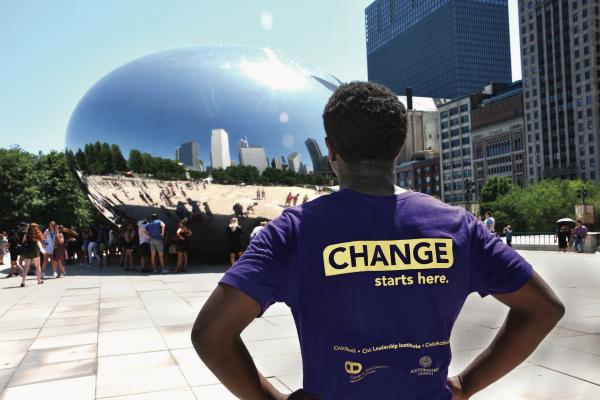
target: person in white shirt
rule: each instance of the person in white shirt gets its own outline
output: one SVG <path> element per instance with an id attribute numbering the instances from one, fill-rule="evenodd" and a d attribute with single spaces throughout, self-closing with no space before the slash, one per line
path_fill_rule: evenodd
<path id="1" fill-rule="evenodd" d="M 492 215 L 491 212 L 487 211 L 484 215 L 485 215 L 484 225 L 491 233 L 495 233 L 495 220 Z"/>

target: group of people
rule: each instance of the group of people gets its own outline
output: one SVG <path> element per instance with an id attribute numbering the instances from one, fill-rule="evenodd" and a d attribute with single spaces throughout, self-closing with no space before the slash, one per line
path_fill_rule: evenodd
<path id="1" fill-rule="evenodd" d="M 588 230 L 581 220 L 577 220 L 575 226 L 573 227 L 566 223 L 559 225 L 555 233 L 554 242 L 558 244 L 558 252 L 562 252 L 566 253 L 570 248 L 579 253 L 583 252 L 583 246 L 587 237 Z"/>
<path id="2" fill-rule="evenodd" d="M 298 202 L 300 195 L 298 192 L 295 196 L 291 193 L 293 192 L 289 192 L 285 200 L 285 207 L 296 206 Z M 308 195 L 305 195 L 303 199 L 301 204 L 305 204 L 309 199 Z"/>
<path id="3" fill-rule="evenodd" d="M 10 256 L 10 263 L 8 277 L 17 276 L 22 278 L 21 287 L 25 287 L 25 280 L 33 264 L 38 284 L 42 284 L 48 266 L 50 263 L 54 278 L 65 276 L 65 262 L 68 258 L 67 249 L 67 242 L 73 233 L 70 229 L 51 221 L 43 232 L 38 224 L 23 222 L 19 224 L 18 229 L 0 233 L 0 263 L 2 263 L 7 252 Z"/>
<path id="4" fill-rule="evenodd" d="M 131 222 L 112 227 L 103 225 L 86 227 L 79 229 L 73 226 L 66 227 L 52 221 L 48 223 L 45 230 L 36 223 L 21 222 L 18 228 L 9 232 L 0 232 L 0 266 L 6 255 L 10 255 L 10 265 L 7 277 L 19 276 L 23 278 L 20 286 L 24 287 L 26 278 L 33 265 L 38 283 L 43 284 L 48 267 L 51 266 L 52 276 L 57 279 L 66 275 L 66 265 L 78 263 L 82 266 L 98 265 L 100 267 L 119 264 L 127 270 L 135 271 L 135 260 L 139 256 L 141 272 L 150 272 L 159 273 L 159 265 L 163 273 L 169 273 L 165 259 L 165 247 L 169 246 L 169 253 L 178 255 L 174 272 L 186 272 L 188 265 L 188 255 L 192 231 L 187 225 L 187 219 L 181 220 L 173 237 L 167 239 L 167 228 L 156 213 L 148 219 L 138 221 L 136 226 Z"/>

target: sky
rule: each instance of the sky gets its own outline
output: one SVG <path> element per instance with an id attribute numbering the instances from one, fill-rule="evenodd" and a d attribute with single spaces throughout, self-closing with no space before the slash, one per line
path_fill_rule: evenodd
<path id="1" fill-rule="evenodd" d="M 244 44 L 272 48 L 292 55 L 306 63 L 313 64 L 345 81 L 367 79 L 364 10 L 373 0 L 150 0 L 58 0 L 50 1 L 28 0 L 0 0 L 0 148 L 15 145 L 32 152 L 62 150 L 69 117 L 84 94 L 99 79 L 114 69 L 132 60 L 148 54 L 173 48 L 218 43 Z M 517 0 L 509 0 L 513 81 L 521 78 L 519 48 Z"/>

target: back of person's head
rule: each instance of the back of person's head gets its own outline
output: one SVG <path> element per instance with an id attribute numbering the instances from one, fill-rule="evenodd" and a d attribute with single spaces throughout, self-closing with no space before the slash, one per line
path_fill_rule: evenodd
<path id="1" fill-rule="evenodd" d="M 576 222 L 579 224 L 583 224 L 582 220 L 577 220 Z"/>
<path id="2" fill-rule="evenodd" d="M 327 141 L 346 163 L 388 167 L 398 155 L 406 139 L 407 121 L 407 111 L 396 95 L 384 86 L 370 82 L 351 82 L 339 86 L 330 98 L 324 110 L 323 117 Z"/>
<path id="3" fill-rule="evenodd" d="M 154 213 L 156 214 L 152 214 L 151 217 L 152 220 L 158 220 L 159 218 L 158 214 Z"/>

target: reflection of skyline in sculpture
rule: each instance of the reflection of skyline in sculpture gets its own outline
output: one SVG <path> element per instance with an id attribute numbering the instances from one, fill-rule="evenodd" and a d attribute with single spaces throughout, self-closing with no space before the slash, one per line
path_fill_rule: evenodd
<path id="1" fill-rule="evenodd" d="M 200 160 L 199 158 L 200 148 L 198 143 L 194 141 L 183 143 L 178 147 L 179 151 L 178 152 L 179 158 L 177 161 L 181 162 L 184 166 L 191 170 L 200 171 L 202 170 Z"/>
<path id="2" fill-rule="evenodd" d="M 289 154 L 288 159 L 289 170 L 293 172 L 299 172 L 301 159 L 300 160 L 300 156 L 297 152 L 293 152 Z"/>
<path id="3" fill-rule="evenodd" d="M 226 168 L 231 165 L 231 162 L 229 150 L 229 143 L 228 136 L 227 132 L 223 129 L 213 129 L 211 139 L 211 164 L 212 168 Z"/>
<path id="4" fill-rule="evenodd" d="M 112 221 L 138 219 L 157 212 L 166 222 L 172 232 L 178 219 L 188 215 L 195 234 L 193 240 L 198 253 L 218 255 L 224 250 L 222 232 L 230 216 L 232 203 L 254 204 L 258 187 L 247 182 L 300 182 L 310 185 L 324 185 L 325 177 L 310 175 L 301 178 L 273 172 L 266 176 L 246 179 L 245 168 L 218 172 L 220 182 L 239 183 L 246 181 L 246 186 L 212 185 L 207 182 L 185 181 L 185 177 L 206 177 L 191 172 L 206 167 L 227 169 L 234 163 L 256 166 L 261 171 L 271 164 L 282 171 L 289 170 L 288 155 L 294 154 L 292 164 L 297 173 L 308 173 L 313 168 L 299 160 L 311 160 L 309 150 L 321 154 L 325 134 L 321 115 L 323 108 L 339 81 L 332 76 L 273 50 L 239 46 L 206 46 L 166 51 L 135 60 L 113 71 L 97 82 L 84 96 L 71 116 L 66 137 L 66 153 L 75 172 L 96 207 Z M 267 186 L 267 201 L 261 200 L 253 215 L 243 222 L 245 229 L 250 228 L 254 217 L 273 218 L 280 214 L 288 187 Z M 111 149 L 112 145 L 122 156 L 118 163 L 110 162 L 111 156 L 99 160 L 97 147 Z M 209 202 L 213 214 L 199 212 L 199 203 Z M 308 196 L 315 189 L 306 188 Z M 318 157 L 316 170 L 321 170 Z"/>
<path id="5" fill-rule="evenodd" d="M 310 163 L 310 158 L 304 142 L 310 136 L 323 148 L 325 136 L 321 117 L 323 108 L 333 90 L 340 83 L 334 77 L 273 50 L 241 46 L 204 46 L 166 51 L 138 59 L 116 69 L 97 82 L 80 101 L 69 122 L 66 145 L 74 153 L 88 143 L 92 143 L 99 139 L 109 143 L 118 143 L 126 156 L 133 148 L 164 158 L 174 158 L 173 149 L 183 143 L 194 142 L 199 144 L 199 160 L 205 160 L 204 166 L 208 168 L 211 158 L 213 129 L 222 129 L 230 136 L 228 141 L 230 158 L 236 151 L 236 140 L 245 135 L 252 145 L 263 146 L 269 159 L 285 157 L 294 150 Z M 220 167 L 231 166 L 222 159 Z"/>

